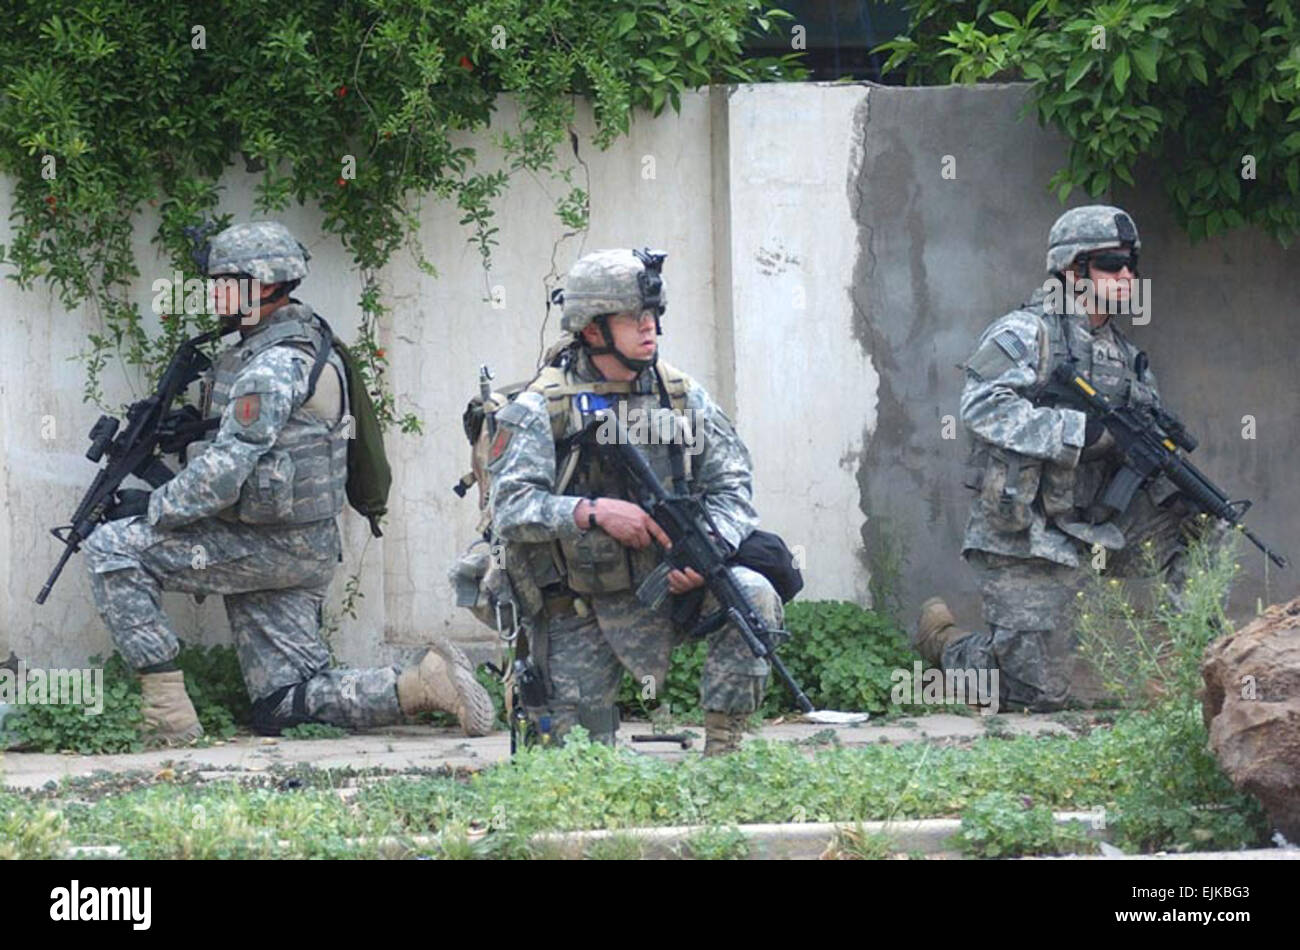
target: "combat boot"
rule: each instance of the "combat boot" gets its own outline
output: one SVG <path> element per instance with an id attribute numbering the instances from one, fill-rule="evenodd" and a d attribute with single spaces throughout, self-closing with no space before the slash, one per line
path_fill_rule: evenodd
<path id="1" fill-rule="evenodd" d="M 406 669 L 399 674 L 397 692 L 402 712 L 407 715 L 423 711 L 444 711 L 455 714 L 466 736 L 481 736 L 492 732 L 495 719 L 495 711 L 490 697 L 474 676 L 473 667 L 463 653 L 449 641 L 439 638 L 417 666 Z"/>
<path id="2" fill-rule="evenodd" d="M 743 736 L 744 726 L 749 714 L 743 713 L 729 713 L 713 711 L 705 711 L 706 745 L 703 753 L 706 757 L 726 754 L 738 750 Z"/>
<path id="3" fill-rule="evenodd" d="M 140 674 L 145 735 L 157 738 L 169 744 L 181 744 L 199 738 L 204 734 L 193 705 L 185 689 L 183 672 L 179 670 L 165 672 Z"/>
<path id="4" fill-rule="evenodd" d="M 915 644 L 917 651 L 930 666 L 940 666 L 943 651 L 949 642 L 963 635 L 963 632 L 956 627 L 954 618 L 945 602 L 940 598 L 934 597 L 927 600 L 922 604 L 918 621 Z"/>

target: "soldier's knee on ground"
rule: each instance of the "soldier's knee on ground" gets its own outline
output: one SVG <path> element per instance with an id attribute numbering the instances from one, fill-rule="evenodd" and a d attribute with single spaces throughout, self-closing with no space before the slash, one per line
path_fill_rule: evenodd
<path id="1" fill-rule="evenodd" d="M 253 702 L 251 706 L 251 726 L 257 734 L 265 736 L 280 736 L 283 729 L 314 721 L 306 712 L 306 681 L 280 688 L 269 694 Z"/>
<path id="2" fill-rule="evenodd" d="M 557 746 L 562 745 L 566 736 L 575 725 L 580 725 L 587 731 L 592 742 L 613 745 L 620 720 L 617 707 L 612 705 L 603 707 L 586 704 L 554 704 L 543 708 L 527 708 L 527 716 L 531 725 L 529 740 L 530 744 Z"/>

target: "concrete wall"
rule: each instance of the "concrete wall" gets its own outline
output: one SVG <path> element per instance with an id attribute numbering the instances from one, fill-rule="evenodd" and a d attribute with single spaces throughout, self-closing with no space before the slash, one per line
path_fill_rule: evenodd
<path id="1" fill-rule="evenodd" d="M 331 592 L 336 615 L 346 576 L 361 569 L 358 618 L 344 618 L 332 644 L 345 664 L 398 662 L 435 632 L 469 639 L 492 634 L 452 606 L 445 569 L 474 536 L 475 505 L 448 490 L 468 465 L 459 417 L 486 361 L 502 383 L 526 378 L 558 331 L 558 312 L 546 323 L 545 293 L 583 251 L 645 243 L 668 250 L 664 357 L 694 374 L 733 415 L 754 456 L 757 501 L 766 526 L 783 534 L 805 561 L 808 597 L 867 600 L 872 570 L 907 612 L 932 591 L 949 593 L 965 621 L 978 621 L 977 603 L 957 551 L 969 501 L 959 482 L 965 441 L 944 438 L 944 416 L 956 416 L 961 362 L 983 325 L 1022 299 L 1041 278 L 1046 231 L 1061 209 L 1043 186 L 1065 153 L 1059 138 L 1017 118 L 1021 86 L 914 89 L 828 84 L 724 87 L 684 96 L 681 114 L 637 118 L 630 135 L 602 154 L 590 146 L 590 116 L 581 117 L 574 179 L 592 194 L 591 228 L 582 235 L 565 234 L 552 209 L 561 184 L 532 176 L 516 180 L 499 208 L 500 241 L 488 271 L 447 206 L 424 206 L 421 238 L 441 276 L 432 279 L 402 255 L 381 275 L 393 312 L 382 333 L 400 406 L 422 416 L 426 434 L 389 438 L 396 479 L 387 535 L 372 541 L 361 518 L 344 514 L 346 561 Z M 1155 279 L 1154 319 L 1131 335 L 1150 352 L 1167 397 L 1203 438 L 1197 461 L 1235 494 L 1257 499 L 1251 519 L 1282 549 L 1300 553 L 1300 504 L 1288 489 L 1300 395 L 1285 362 L 1297 344 L 1295 255 L 1249 232 L 1190 248 L 1164 214 L 1156 189 L 1114 196 L 1133 210 L 1144 237 L 1143 270 Z M 99 411 L 80 401 L 83 372 L 73 357 L 98 323 L 92 312 L 65 313 L 43 288 L 28 293 L 0 282 L 0 599 L 0 637 L 31 662 L 70 662 L 110 647 L 92 608 L 81 559 L 76 557 L 45 607 L 30 602 L 58 553 L 46 527 L 68 514 L 92 475 L 83 437 Z M 358 280 L 313 211 L 295 209 L 283 218 L 313 250 L 313 273 L 298 294 L 326 314 L 345 340 L 356 331 Z M 166 596 L 179 633 L 205 643 L 229 640 L 219 600 Z M 143 272 L 135 298 L 147 312 L 151 280 L 167 274 L 147 241 L 155 222 L 145 217 L 137 231 Z M 1245 609 L 1264 593 L 1259 558 L 1247 557 L 1236 606 Z M 251 179 L 231 174 L 224 209 L 251 217 Z M 1295 577 L 1274 574 L 1266 601 L 1297 594 Z M 109 367 L 110 403 L 131 398 L 127 378 Z M 8 240 L 8 189 L 0 189 L 0 244 Z M 474 139 L 488 168 L 501 160 L 485 135 Z M 1255 415 L 1258 440 L 1240 440 L 1241 416 Z M 504 100 L 496 127 L 514 121 L 513 105 Z M 944 156 L 952 156 L 956 179 L 942 177 Z"/>

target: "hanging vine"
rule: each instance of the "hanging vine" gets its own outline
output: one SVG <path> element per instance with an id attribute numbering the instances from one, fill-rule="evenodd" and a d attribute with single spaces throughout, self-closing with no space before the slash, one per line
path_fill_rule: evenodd
<path id="1" fill-rule="evenodd" d="M 237 160 L 258 179 L 254 208 L 271 217 L 295 202 L 320 208 L 325 231 L 336 236 L 362 275 L 360 340 L 356 343 L 385 423 L 418 433 L 419 419 L 400 411 L 382 377 L 388 361 L 377 334 L 386 313 L 377 275 L 399 250 L 407 247 L 425 272 L 437 274 L 418 243 L 419 203 L 427 196 L 454 203 L 487 268 L 496 242 L 493 207 L 517 172 L 547 173 L 566 185 L 556 210 L 566 227 L 586 224 L 587 195 L 557 163 L 556 148 L 570 136 L 577 95 L 591 98 L 599 148 L 627 131 L 633 110 L 679 109 L 682 92 L 713 82 L 801 78 L 795 54 L 747 60 L 742 47 L 750 37 L 784 29 L 790 15 L 752 0 L 640 0 L 614 5 L 601 0 L 341 0 L 303 0 L 287 8 L 254 0 L 89 0 L 71 9 L 55 0 L 34 0 L 11 13 L 0 40 L 0 166 L 13 183 L 12 238 L 0 248 L 0 260 L 24 289 L 43 280 L 66 308 L 89 305 L 100 327 L 85 340 L 85 399 L 102 402 L 101 375 L 113 361 L 152 377 L 180 338 L 205 325 L 202 313 L 145 315 L 130 294 L 141 273 L 133 240 L 137 221 L 148 207 L 160 218 L 151 240 L 174 269 L 193 277 L 185 228 L 207 217 L 224 226 L 233 216 L 222 208 L 219 178 Z M 497 135 L 507 161 L 502 171 L 480 172 L 465 134 L 486 129 L 503 92 L 519 101 L 518 125 Z"/>

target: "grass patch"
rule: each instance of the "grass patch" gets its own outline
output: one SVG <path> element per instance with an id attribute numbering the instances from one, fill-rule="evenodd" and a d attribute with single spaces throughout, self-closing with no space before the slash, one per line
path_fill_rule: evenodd
<path id="1" fill-rule="evenodd" d="M 757 822 L 820 821 L 851 822 L 965 816 L 971 824 L 970 850 L 997 845 L 1004 854 L 1043 847 L 1037 821 L 1045 811 L 1104 808 L 1115 843 L 1129 852 L 1266 845 L 1267 826 L 1254 800 L 1235 791 L 1204 748 L 1204 729 L 1195 710 L 1126 713 L 1082 739 L 1053 736 L 977 740 L 967 747 L 942 747 L 918 743 L 842 748 L 753 741 L 731 756 L 674 763 L 588 742 L 579 731 L 559 750 L 525 750 L 511 760 L 472 774 L 441 772 L 362 782 L 363 774 L 302 767 L 204 784 L 179 767 L 137 777 L 135 788 L 119 777 L 101 778 L 103 795 L 94 793 L 95 780 L 65 783 L 56 790 L 6 795 L 0 801 L 7 828 L 20 829 L 54 811 L 62 821 L 36 836 L 3 835 L 12 857 L 44 857 L 56 844 L 118 844 L 129 857 L 179 858 L 384 856 L 377 845 L 349 846 L 348 839 L 440 835 L 441 846 L 420 852 L 446 858 L 526 856 L 525 839 L 536 832 L 697 824 L 717 829 Z M 994 805 L 1028 798 L 1037 811 L 1027 816 Z M 708 839 L 693 851 L 725 849 L 721 839 Z M 973 829 L 990 829 L 980 840 Z"/>

